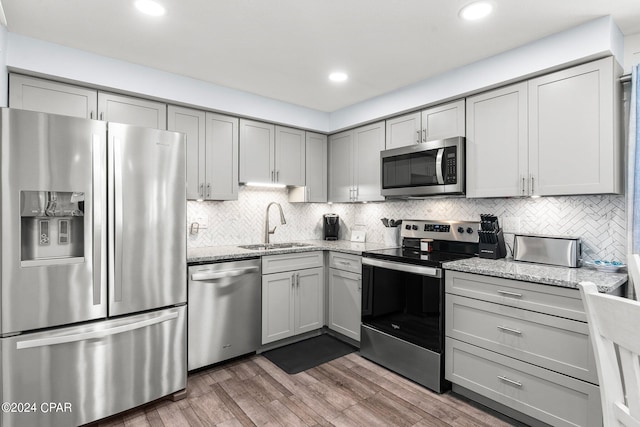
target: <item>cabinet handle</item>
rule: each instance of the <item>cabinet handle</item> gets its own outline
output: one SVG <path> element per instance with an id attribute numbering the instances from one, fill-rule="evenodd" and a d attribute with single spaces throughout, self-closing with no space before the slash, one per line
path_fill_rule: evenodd
<path id="1" fill-rule="evenodd" d="M 90 117 L 88 118 L 93 119 L 93 111 L 90 111 Z"/>
<path id="2" fill-rule="evenodd" d="M 211 185 L 209 182 L 207 185 L 207 192 L 206 196 L 208 199 L 211 195 Z"/>
<path id="3" fill-rule="evenodd" d="M 296 279 L 296 287 L 300 288 L 299 287 L 299 273 L 295 273 Z"/>
<path id="4" fill-rule="evenodd" d="M 361 292 L 362 290 L 362 280 L 360 277 L 358 280 L 358 291 Z"/>
<path id="5" fill-rule="evenodd" d="M 274 182 L 275 182 L 275 173 L 273 169 L 271 172 L 271 181 Z"/>
<path id="6" fill-rule="evenodd" d="M 499 325 L 500 326 L 497 326 L 498 329 L 504 332 L 509 332 L 518 335 L 522 335 L 522 331 Z"/>
<path id="7" fill-rule="evenodd" d="M 104 113 L 100 113 L 99 119 L 102 120 L 103 120 Z"/>
<path id="8" fill-rule="evenodd" d="M 534 195 L 535 194 L 534 187 L 534 177 L 532 174 L 531 179 L 531 188 L 530 195 Z"/>
<path id="9" fill-rule="evenodd" d="M 307 185 L 306 190 L 306 201 L 309 202 L 310 200 L 310 189 Z"/>
<path id="10" fill-rule="evenodd" d="M 512 380 L 506 377 L 500 375 L 496 377 L 502 381 L 520 388 L 523 386 L 522 383 L 518 382 L 519 381 Z"/>
<path id="11" fill-rule="evenodd" d="M 276 170 L 276 177 L 275 181 L 278 182 L 279 180 L 279 170 Z"/>
<path id="12" fill-rule="evenodd" d="M 427 138 L 427 132 L 426 128 L 422 130 L 423 134 L 423 142 L 426 142 Z"/>
<path id="13" fill-rule="evenodd" d="M 292 273 L 291 280 L 291 284 L 292 288 L 295 288 L 295 273 Z"/>
<path id="14" fill-rule="evenodd" d="M 357 201 L 359 197 L 359 187 L 355 187 L 354 190 L 354 195 L 355 193 L 354 200 L 355 201 Z"/>
<path id="15" fill-rule="evenodd" d="M 523 296 L 522 294 L 518 293 L 501 290 L 498 290 L 497 292 L 502 295 L 511 297 L 520 298 Z"/>
<path id="16" fill-rule="evenodd" d="M 204 197 L 204 185 L 202 182 L 199 187 L 199 195 L 202 197 Z"/>
<path id="17" fill-rule="evenodd" d="M 521 191 L 522 195 L 525 195 L 525 178 L 523 175 L 522 180 L 522 184 L 521 189 L 522 189 Z"/>
<path id="18" fill-rule="evenodd" d="M 417 136 L 416 143 L 420 143 L 420 135 L 421 131 L 419 130 L 415 131 L 417 132 Z"/>

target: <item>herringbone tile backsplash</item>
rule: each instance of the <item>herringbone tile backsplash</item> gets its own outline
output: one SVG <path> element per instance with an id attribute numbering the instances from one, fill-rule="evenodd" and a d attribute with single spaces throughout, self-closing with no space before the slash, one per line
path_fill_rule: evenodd
<path id="1" fill-rule="evenodd" d="M 381 203 L 353 204 L 289 203 L 287 190 L 277 189 L 258 189 L 241 187 L 237 201 L 217 202 L 187 202 L 188 225 L 200 218 L 206 218 L 208 227 L 188 236 L 188 247 L 259 243 L 263 241 L 265 208 L 274 200 L 282 205 L 287 223 L 281 226 L 276 206 L 270 209 L 270 225 L 278 227 L 270 242 L 281 242 L 322 238 L 322 215 L 326 213 L 337 213 L 341 220 L 340 239 L 348 239 L 354 227 L 366 229 L 366 241 L 383 243 L 384 227 L 379 218 L 474 220 L 478 221 L 481 213 L 490 213 L 498 216 L 506 232 L 518 231 L 505 226 L 505 219 L 519 224 L 519 232 L 531 234 L 564 235 L 579 236 L 583 241 L 583 255 L 586 260 L 601 259 L 625 261 L 626 254 L 626 230 L 625 197 L 612 195 L 527 198 L 472 199 L 458 198 L 433 198 L 424 200 L 392 201 Z M 513 235 L 507 234 L 508 242 L 512 241 Z"/>

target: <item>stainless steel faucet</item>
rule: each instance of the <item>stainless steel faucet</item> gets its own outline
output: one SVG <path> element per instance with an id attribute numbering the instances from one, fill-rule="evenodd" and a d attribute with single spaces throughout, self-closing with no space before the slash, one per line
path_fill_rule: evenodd
<path id="1" fill-rule="evenodd" d="M 273 229 L 270 229 L 269 224 L 269 210 L 272 205 L 276 205 L 279 209 L 281 225 L 287 224 L 286 222 L 281 205 L 276 202 L 270 202 L 266 209 L 265 222 L 265 226 L 264 243 L 269 245 L 269 238 L 270 234 L 274 234 L 277 227 L 278 226 L 274 226 Z"/>

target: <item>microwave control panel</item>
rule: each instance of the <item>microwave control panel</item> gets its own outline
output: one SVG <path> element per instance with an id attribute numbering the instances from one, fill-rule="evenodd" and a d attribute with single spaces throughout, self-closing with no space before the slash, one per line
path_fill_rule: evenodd
<path id="1" fill-rule="evenodd" d="M 446 147 L 444 153 L 445 158 L 444 162 L 444 178 L 445 184 L 456 184 L 457 182 L 456 147 Z"/>

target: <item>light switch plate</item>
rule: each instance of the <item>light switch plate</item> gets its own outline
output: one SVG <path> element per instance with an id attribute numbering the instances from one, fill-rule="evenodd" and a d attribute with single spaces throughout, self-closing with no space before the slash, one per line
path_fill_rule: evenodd
<path id="1" fill-rule="evenodd" d="M 354 242 L 365 242 L 366 231 L 364 230 L 353 230 L 351 234 L 351 241 Z"/>

